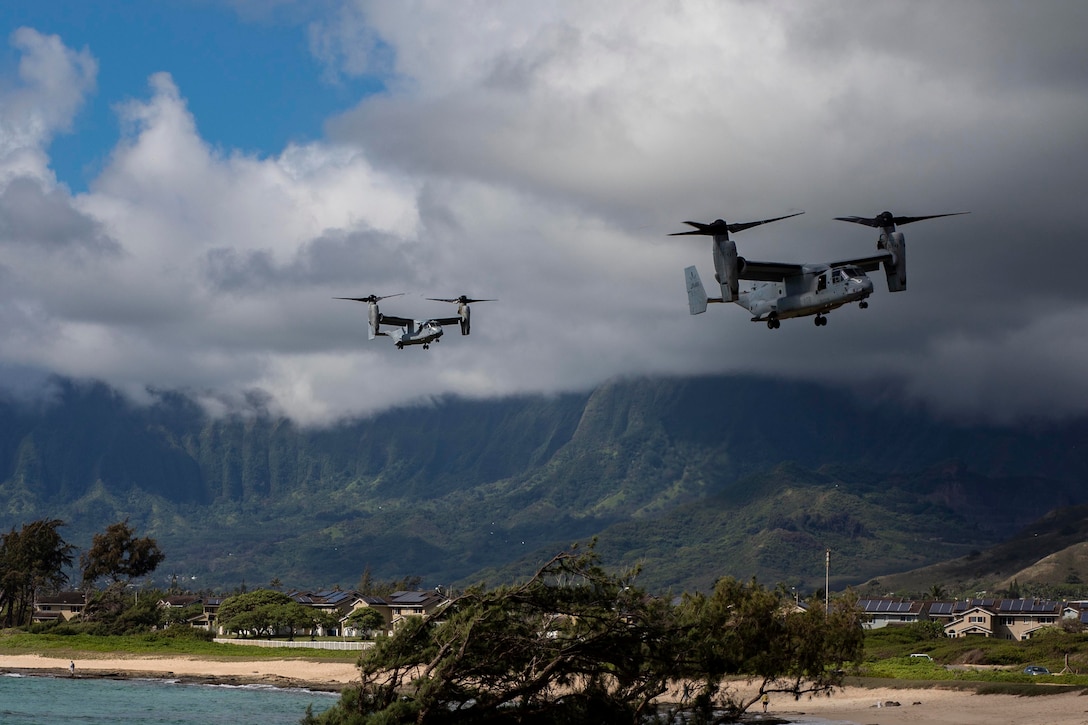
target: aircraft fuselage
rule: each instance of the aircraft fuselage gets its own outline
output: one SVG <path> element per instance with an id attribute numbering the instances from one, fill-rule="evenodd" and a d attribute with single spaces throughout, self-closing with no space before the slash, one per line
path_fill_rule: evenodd
<path id="1" fill-rule="evenodd" d="M 752 321 L 764 321 L 823 314 L 846 304 L 863 301 L 873 293 L 873 282 L 863 271 L 849 267 L 833 268 L 820 265 L 812 265 L 801 275 L 788 278 L 782 282 L 755 282 L 748 291 L 741 290 L 735 303 L 752 312 Z"/>

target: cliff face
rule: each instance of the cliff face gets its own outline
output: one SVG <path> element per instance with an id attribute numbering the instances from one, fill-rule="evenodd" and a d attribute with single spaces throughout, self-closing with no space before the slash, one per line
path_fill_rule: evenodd
<path id="1" fill-rule="evenodd" d="M 49 403 L 0 402 L 0 524 L 9 528 L 46 515 L 67 521 L 66 539 L 85 548 L 92 533 L 123 517 L 158 540 L 169 558 L 164 567 L 204 586 L 235 586 L 243 579 L 258 585 L 275 577 L 298 586 L 353 585 L 367 564 L 377 576 L 419 575 L 443 584 L 479 576 L 506 577 L 574 540 L 598 534 L 609 565 L 644 561 L 648 580 L 669 586 L 701 585 L 722 573 L 773 580 L 808 575 L 809 558 L 834 543 L 851 564 L 853 580 L 921 565 L 994 543 L 1052 508 L 1088 501 L 1081 482 L 1088 471 L 1088 451 L 1076 448 L 1088 427 L 1085 421 L 1032 429 L 959 427 L 889 405 L 873 405 L 842 390 L 752 378 L 621 380 L 584 394 L 477 401 L 450 399 L 312 430 L 266 415 L 211 419 L 183 395 L 163 394 L 153 406 L 136 407 L 104 386 L 57 381 Z M 924 531 L 925 546 L 910 545 Z"/>

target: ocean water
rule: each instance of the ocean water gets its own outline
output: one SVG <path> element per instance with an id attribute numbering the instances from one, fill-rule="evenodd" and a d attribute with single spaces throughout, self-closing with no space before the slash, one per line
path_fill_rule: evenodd
<path id="1" fill-rule="evenodd" d="M 0 677 L 0 725 L 93 725 L 151 723 L 157 724 L 200 725 L 264 725 L 298 723 L 310 704 L 314 713 L 322 712 L 338 701 L 338 694 L 261 686 L 226 686 L 183 684 L 167 680 L 125 680 L 9 675 Z"/>

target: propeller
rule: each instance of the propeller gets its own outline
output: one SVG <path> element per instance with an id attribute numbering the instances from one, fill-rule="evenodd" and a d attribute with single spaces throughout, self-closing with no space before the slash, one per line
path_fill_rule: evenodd
<path id="1" fill-rule="evenodd" d="M 903 225 L 923 220 L 965 214 L 969 214 L 970 212 L 949 213 L 923 216 L 896 216 L 887 210 L 873 218 L 865 218 L 856 216 L 838 217 L 834 219 L 848 222 L 855 223 L 877 228 L 886 228 L 894 231 L 896 225 Z"/>
<path id="2" fill-rule="evenodd" d="M 695 230 L 668 234 L 670 236 L 693 235 L 722 236 L 728 237 L 728 234 L 743 231 L 753 227 L 803 214 L 803 211 L 775 218 L 751 222 L 730 224 L 720 219 L 708 224 L 691 221 L 686 221 L 682 223 L 695 227 Z"/>
<path id="3" fill-rule="evenodd" d="M 376 303 L 381 300 L 402 295 L 405 293 L 398 293 L 382 296 L 370 295 L 366 297 L 336 297 L 335 299 L 371 303 Z"/>
<path id="4" fill-rule="evenodd" d="M 462 295 L 457 298 L 426 298 L 431 301 L 439 301 L 457 304 L 470 304 L 479 302 L 498 301 L 495 299 L 471 299 L 464 295 Z"/>

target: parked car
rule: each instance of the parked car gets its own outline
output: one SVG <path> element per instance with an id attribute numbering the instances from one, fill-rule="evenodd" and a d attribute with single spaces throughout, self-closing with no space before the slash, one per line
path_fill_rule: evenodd
<path id="1" fill-rule="evenodd" d="M 1032 665 L 1024 668 L 1024 673 L 1030 675 L 1034 676 L 1039 675 L 1047 675 L 1051 674 L 1049 670 L 1045 667 L 1041 666 Z"/>
<path id="2" fill-rule="evenodd" d="M 932 662 L 933 658 L 929 654 L 921 653 L 914 653 L 910 655 L 910 659 L 926 660 Z"/>

